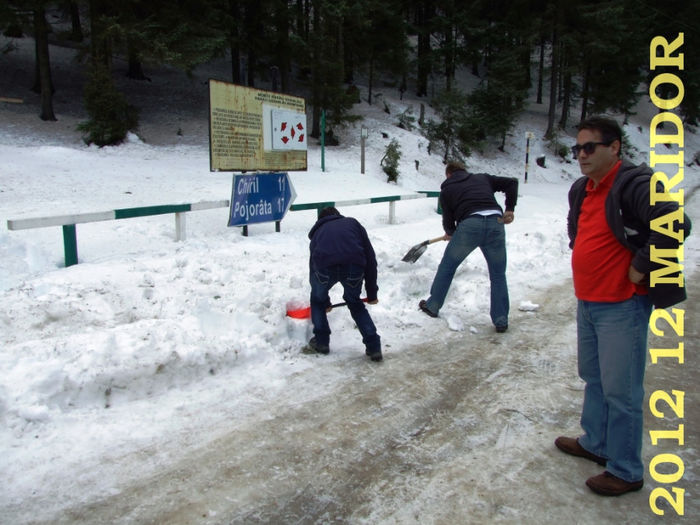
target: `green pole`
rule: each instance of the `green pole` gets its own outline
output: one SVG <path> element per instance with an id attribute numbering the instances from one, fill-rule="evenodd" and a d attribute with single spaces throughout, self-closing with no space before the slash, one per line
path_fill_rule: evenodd
<path id="1" fill-rule="evenodd" d="M 73 223 L 72 225 L 63 225 L 64 249 L 64 253 L 65 265 L 66 267 L 78 264 L 77 244 L 76 227 Z"/>
<path id="2" fill-rule="evenodd" d="M 322 110 L 321 117 L 321 166 L 322 172 L 325 172 L 325 127 L 326 123 L 325 110 Z"/>

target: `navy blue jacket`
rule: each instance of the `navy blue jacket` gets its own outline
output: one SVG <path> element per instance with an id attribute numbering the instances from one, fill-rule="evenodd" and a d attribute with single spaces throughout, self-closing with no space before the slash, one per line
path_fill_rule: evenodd
<path id="1" fill-rule="evenodd" d="M 457 224 L 470 215 L 480 211 L 491 210 L 503 210 L 495 199 L 494 192 L 499 191 L 505 193 L 505 211 L 513 211 L 517 202 L 518 182 L 517 178 L 495 176 L 483 173 L 469 173 L 464 170 L 457 170 L 441 184 L 440 202 L 443 212 L 442 218 L 444 231 L 451 236 L 456 229 Z"/>
<path id="2" fill-rule="evenodd" d="M 661 202 L 650 206 L 650 181 L 653 171 L 644 164 L 637 166 L 627 161 L 623 161 L 616 176 L 605 203 L 606 221 L 617 240 L 634 254 L 632 264 L 638 271 L 647 274 L 662 267 L 659 263 L 653 262 L 650 257 L 650 245 L 660 249 L 678 249 L 678 242 L 664 234 L 651 230 L 650 225 L 651 221 L 678 210 L 678 205 L 675 201 Z M 569 203 L 570 207 L 567 223 L 571 249 L 573 248 L 578 228 L 578 220 L 582 204 L 586 196 L 587 176 L 582 176 L 573 183 L 569 191 Z M 665 308 L 686 300 L 685 288 L 672 283 L 662 283 L 649 288 L 649 296 L 656 308 Z M 690 234 L 691 222 L 687 215 L 683 214 L 683 223 L 676 228 L 682 230 L 684 239 Z M 678 274 L 671 274 L 665 277 L 673 277 Z"/>
<path id="3" fill-rule="evenodd" d="M 377 262 L 374 250 L 365 229 L 356 219 L 339 215 L 329 215 L 318 220 L 311 229 L 308 235 L 310 239 L 310 271 L 322 270 L 331 266 L 342 264 L 354 264 L 364 268 L 365 289 L 368 301 L 373 301 L 377 299 Z"/>

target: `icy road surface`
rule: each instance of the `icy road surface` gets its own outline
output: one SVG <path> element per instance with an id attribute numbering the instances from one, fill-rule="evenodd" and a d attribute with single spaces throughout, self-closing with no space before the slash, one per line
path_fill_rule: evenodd
<path id="1" fill-rule="evenodd" d="M 370 363 L 359 350 L 356 356 L 308 356 L 317 366 L 302 370 L 277 389 L 263 389 L 257 405 L 236 408 L 229 416 L 182 435 L 167 436 L 134 454 L 114 451 L 106 458 L 88 458 L 69 472 L 59 472 L 22 505 L 6 509 L 1 523 L 179 524 L 288 523 L 418 523 L 422 524 L 487 523 L 660 523 L 649 507 L 649 493 L 660 484 L 647 477 L 643 490 L 616 499 L 594 496 L 583 482 L 603 470 L 595 464 L 557 452 L 552 443 L 558 434 L 576 435 L 583 386 L 576 376 L 573 302 L 569 283 L 549 290 L 535 311 L 514 311 L 507 334 L 445 332 L 445 338 L 392 355 L 388 340 L 383 364 Z M 656 365 L 647 367 L 647 392 L 685 386 L 685 447 L 666 442 L 654 447 L 645 432 L 645 463 L 660 452 L 678 453 L 687 467 L 680 486 L 685 488 L 685 514 L 690 523 L 700 510 L 697 501 L 698 428 L 697 359 L 697 304 L 687 304 L 685 341 L 688 360 L 684 366 Z M 646 408 L 646 428 L 676 428 L 677 421 L 655 419 Z M 103 476 L 116 476 L 110 494 L 99 491 Z M 659 501 L 669 523 L 678 519 L 669 505 Z M 537 335 L 549 331 L 546 341 Z M 351 379 L 337 382 L 339 374 Z"/>

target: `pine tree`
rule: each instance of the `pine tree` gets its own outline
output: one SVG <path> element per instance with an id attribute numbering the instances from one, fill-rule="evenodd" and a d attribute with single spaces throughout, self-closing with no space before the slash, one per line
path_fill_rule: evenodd
<path id="1" fill-rule="evenodd" d="M 444 91 L 432 100 L 432 105 L 440 119 L 436 120 L 430 119 L 425 123 L 424 134 L 429 142 L 431 151 L 434 148 L 443 153 L 443 162 L 447 163 L 448 160 L 462 160 L 471 154 L 471 147 L 485 137 L 480 136 L 481 130 L 473 127 L 474 120 L 470 119 L 468 98 L 466 94 L 458 89 L 453 89 L 449 91 Z"/>
<path id="2" fill-rule="evenodd" d="M 416 5 L 415 28 L 417 33 L 416 66 L 416 95 L 422 97 L 428 95 L 428 80 L 433 68 L 432 46 L 431 42 L 435 12 L 434 0 L 419 0 Z"/>
<path id="3" fill-rule="evenodd" d="M 78 129 L 84 133 L 83 141 L 87 144 L 95 144 L 99 146 L 116 145 L 124 141 L 129 131 L 137 129 L 138 123 L 138 112 L 134 107 L 128 104 L 123 94 L 117 90 L 107 67 L 100 62 L 94 64 L 86 86 L 84 98 L 86 109 L 90 118 L 79 125 Z"/>
<path id="4" fill-rule="evenodd" d="M 637 19 L 632 9 L 626 9 L 624 4 L 616 1 L 596 2 L 580 14 L 582 29 L 580 33 L 582 56 L 582 61 L 586 66 L 587 105 L 583 108 L 581 118 L 585 118 L 586 114 L 612 111 L 629 115 L 640 96 L 639 86 L 643 79 L 643 68 L 648 52 L 648 44 L 637 29 Z"/>
<path id="5" fill-rule="evenodd" d="M 683 33 L 683 44 L 673 55 L 683 54 L 683 70 L 673 67 L 660 67 L 653 71 L 649 71 L 646 80 L 647 88 L 655 76 L 664 72 L 677 75 L 682 81 L 684 89 L 684 94 L 678 110 L 687 124 L 692 125 L 700 125 L 700 56 L 696 51 L 700 42 L 700 27 L 698 23 L 700 19 L 700 3 L 677 0 L 670 0 L 663 3 L 659 3 L 646 7 L 650 15 L 648 34 L 655 36 L 664 36 L 669 43 L 675 41 Z M 659 95 L 669 98 L 675 94 L 675 88 L 665 85 L 666 92 Z"/>
<path id="6" fill-rule="evenodd" d="M 321 133 L 320 125 L 322 111 L 326 112 L 327 132 L 332 144 L 334 139 L 334 130 L 360 118 L 350 114 L 350 110 L 355 100 L 354 96 L 344 86 L 344 55 L 342 43 L 342 29 L 345 4 L 328 0 L 312 0 L 312 20 L 310 36 L 302 55 L 302 67 L 308 67 L 310 74 L 312 116 L 311 137 L 318 138 Z"/>
<path id="7" fill-rule="evenodd" d="M 380 164 L 383 170 L 387 175 L 387 182 L 397 182 L 399 175 L 399 171 L 398 169 L 401 156 L 401 148 L 399 143 L 396 139 L 392 139 L 386 149 L 385 153 L 380 162 Z"/>

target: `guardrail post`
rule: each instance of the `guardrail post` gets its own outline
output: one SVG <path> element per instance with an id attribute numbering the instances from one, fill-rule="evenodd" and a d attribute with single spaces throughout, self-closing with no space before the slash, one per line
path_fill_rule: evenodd
<path id="1" fill-rule="evenodd" d="M 63 225 L 64 251 L 64 258 L 66 267 L 78 264 L 77 242 L 76 227 L 74 223 L 70 225 Z"/>
<path id="2" fill-rule="evenodd" d="M 389 224 L 395 224 L 395 205 L 396 201 L 390 201 L 389 204 Z"/>
<path id="3" fill-rule="evenodd" d="M 176 241 L 184 241 L 186 238 L 186 212 L 175 212 L 176 228 Z"/>

